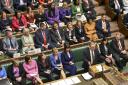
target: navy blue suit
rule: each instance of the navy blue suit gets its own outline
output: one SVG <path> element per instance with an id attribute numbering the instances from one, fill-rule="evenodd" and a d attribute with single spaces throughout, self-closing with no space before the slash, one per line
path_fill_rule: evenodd
<path id="1" fill-rule="evenodd" d="M 70 56 L 70 58 L 67 53 L 68 52 L 62 52 L 61 57 L 61 59 L 64 69 L 70 72 L 71 75 L 75 75 L 76 73 L 77 68 L 76 67 L 74 64 L 72 65 L 69 64 L 70 61 L 74 62 L 73 61 L 74 57 L 75 57 L 73 53 L 71 52 L 69 52 Z"/>
<path id="2" fill-rule="evenodd" d="M 86 73 L 87 71 L 88 73 L 89 67 L 88 61 L 89 62 L 91 62 L 91 57 L 90 48 L 86 48 L 83 53 L 84 60 L 83 67 Z M 98 49 L 96 48 L 94 51 L 95 58 L 94 56 L 93 59 L 93 63 L 91 64 L 97 64 L 103 62 L 104 58 L 105 59 L 100 53 Z"/>
<path id="3" fill-rule="evenodd" d="M 111 36 L 110 28 L 110 24 L 108 20 L 105 20 L 106 24 L 106 30 L 109 32 L 103 32 L 102 24 L 102 20 L 100 18 L 96 23 L 96 28 L 97 34 L 99 38 L 103 38 Z"/>
<path id="4" fill-rule="evenodd" d="M 34 40 L 35 42 L 35 47 L 38 48 L 42 48 L 40 49 L 45 50 L 45 48 L 41 45 L 44 44 L 44 40 L 42 32 L 44 32 L 40 29 L 36 31 L 35 34 Z M 52 48 L 50 44 L 49 30 L 44 30 L 44 31 L 46 35 L 46 39 L 47 45 L 49 43 L 48 49 L 49 47 L 49 49 Z"/>
<path id="5" fill-rule="evenodd" d="M 16 10 L 20 10 L 25 11 L 27 7 L 27 4 L 29 0 L 23 0 L 24 3 L 26 3 L 26 5 L 22 5 L 21 7 L 20 2 L 20 0 L 13 0 L 13 5 Z"/>

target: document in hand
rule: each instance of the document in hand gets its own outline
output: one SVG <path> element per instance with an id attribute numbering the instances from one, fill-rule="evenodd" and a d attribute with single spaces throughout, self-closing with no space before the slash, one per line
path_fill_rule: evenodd
<path id="1" fill-rule="evenodd" d="M 101 66 L 103 65 L 97 65 L 96 68 L 99 72 L 101 72 L 103 68 L 104 71 L 106 69 Z"/>
<path id="2" fill-rule="evenodd" d="M 93 78 L 92 77 L 88 72 L 83 74 L 82 75 L 85 80 L 89 80 Z"/>

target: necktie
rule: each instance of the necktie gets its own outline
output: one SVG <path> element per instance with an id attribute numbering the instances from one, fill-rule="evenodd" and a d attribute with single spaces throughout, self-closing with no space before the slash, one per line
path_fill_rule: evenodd
<path id="1" fill-rule="evenodd" d="M 10 41 L 11 48 L 14 48 L 13 44 L 11 40 L 12 39 L 9 39 Z"/>
<path id="2" fill-rule="evenodd" d="M 57 31 L 56 29 L 57 35 L 59 38 L 60 41 L 61 39 L 61 37 L 58 29 Z"/>
<path id="3" fill-rule="evenodd" d="M 122 46 L 120 40 L 118 42 L 119 49 L 122 50 Z"/>
<path id="4" fill-rule="evenodd" d="M 91 52 L 91 64 L 93 64 L 95 60 L 95 55 L 94 50 L 90 50 Z"/>
<path id="5" fill-rule="evenodd" d="M 44 45 L 47 45 L 46 35 L 44 31 L 42 33 L 44 41 Z"/>

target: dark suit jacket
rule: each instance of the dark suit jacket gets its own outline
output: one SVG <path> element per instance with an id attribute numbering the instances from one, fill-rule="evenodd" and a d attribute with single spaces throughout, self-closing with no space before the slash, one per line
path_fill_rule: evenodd
<path id="1" fill-rule="evenodd" d="M 98 33 L 103 34 L 102 24 L 102 20 L 100 18 L 96 23 L 96 29 Z M 110 29 L 110 24 L 108 20 L 106 20 L 106 29 L 107 29 L 109 34 L 111 34 Z"/>
<path id="2" fill-rule="evenodd" d="M 19 7 L 20 5 L 20 0 L 13 0 L 13 3 L 14 7 Z M 31 0 L 23 0 L 25 4 L 26 3 Z"/>
<path id="3" fill-rule="evenodd" d="M 60 42 L 59 38 L 56 32 L 56 30 L 52 29 L 51 29 L 49 34 L 51 39 L 51 43 L 53 47 L 56 47 L 58 42 Z M 59 27 L 59 32 L 62 39 L 63 40 L 65 41 L 65 38 L 63 29 L 60 29 Z"/>
<path id="4" fill-rule="evenodd" d="M 84 12 L 88 12 L 90 10 L 94 8 L 94 6 L 92 0 L 88 0 L 89 6 L 89 8 L 87 8 L 87 3 L 82 0 L 82 7 Z"/>
<path id="5" fill-rule="evenodd" d="M 13 72 L 13 64 L 11 64 L 7 69 L 7 74 L 8 78 L 12 80 L 12 81 L 16 81 L 16 79 Z M 19 72 L 21 78 L 22 76 L 22 79 L 25 75 L 25 74 L 22 64 L 20 64 L 19 67 Z"/>
<path id="6" fill-rule="evenodd" d="M 93 64 L 96 64 L 102 62 L 103 59 L 104 61 L 104 57 L 99 53 L 98 49 L 96 49 L 94 50 L 95 56 L 95 61 L 94 59 Z M 91 59 L 90 48 L 89 47 L 85 49 L 83 53 L 84 61 L 85 62 L 91 61 Z"/>
<path id="7" fill-rule="evenodd" d="M 41 62 L 43 61 L 37 60 L 38 69 L 40 74 L 47 70 L 51 68 L 50 65 L 49 58 L 47 58 L 45 62 L 46 66 L 43 65 L 45 64 Z"/>
<path id="8" fill-rule="evenodd" d="M 65 41 L 68 42 L 70 42 L 69 33 L 68 29 L 67 31 L 66 29 L 64 32 L 65 37 Z M 72 40 L 75 35 L 75 30 L 72 30 L 71 33 L 71 38 Z"/>
<path id="9" fill-rule="evenodd" d="M 78 40 L 79 40 L 83 37 L 85 37 L 85 35 L 83 27 L 82 27 L 80 32 L 78 27 L 75 27 L 75 35 L 77 39 Z"/>
<path id="10" fill-rule="evenodd" d="M 75 57 L 73 53 L 71 51 L 70 54 L 70 59 L 66 52 L 62 52 L 61 56 L 61 60 L 63 65 L 69 65 L 70 60 L 71 61 L 74 61 L 74 57 Z"/>
<path id="11" fill-rule="evenodd" d="M 6 0 L 1 0 L 0 3 L 1 1 L 1 6 L 2 8 L 6 7 Z M 13 7 L 13 0 L 10 0 L 10 5 L 12 9 Z"/>
<path id="12" fill-rule="evenodd" d="M 102 56 L 106 57 L 104 56 L 112 54 L 112 52 L 109 44 L 109 42 L 106 46 L 108 50 L 106 53 L 105 48 L 103 44 L 100 44 L 99 47 L 100 47 L 100 51 L 102 55 Z"/>
<path id="13" fill-rule="evenodd" d="M 38 29 L 35 33 L 34 42 L 35 40 L 35 47 L 38 48 L 42 48 L 42 44 L 44 43 L 44 39 L 42 34 L 42 30 L 40 29 Z M 46 35 L 46 39 L 47 43 L 50 43 L 49 30 L 46 30 L 44 31 Z"/>
<path id="14" fill-rule="evenodd" d="M 126 14 L 125 14 L 123 19 L 123 23 L 128 27 L 128 13 Z"/>
<path id="15" fill-rule="evenodd" d="M 119 49 L 118 43 L 116 39 L 113 39 L 111 44 L 111 48 L 112 48 L 114 52 L 120 54 L 121 52 Z M 121 45 L 123 50 L 125 50 L 125 48 L 124 39 L 122 38 L 120 39 Z"/>
<path id="16" fill-rule="evenodd" d="M 110 7 L 115 9 L 115 5 L 114 0 L 109 0 L 109 5 Z M 119 5 L 120 3 L 120 8 L 122 9 L 123 8 L 123 4 L 122 0 L 118 0 Z"/>

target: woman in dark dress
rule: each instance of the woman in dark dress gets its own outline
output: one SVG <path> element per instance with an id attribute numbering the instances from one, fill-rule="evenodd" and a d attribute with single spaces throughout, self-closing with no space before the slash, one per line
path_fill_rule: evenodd
<path id="1" fill-rule="evenodd" d="M 66 70 L 70 72 L 70 75 L 75 75 L 76 74 L 76 70 L 77 70 L 76 66 L 75 66 L 73 61 L 75 56 L 74 55 L 70 49 L 70 47 L 69 43 L 65 43 L 64 46 L 64 50 L 61 55 L 61 60 L 65 71 Z"/>
<path id="2" fill-rule="evenodd" d="M 49 81 L 52 80 L 51 71 L 51 69 L 48 58 L 46 56 L 44 53 L 42 53 L 38 55 L 38 59 L 37 62 L 39 71 L 39 75 L 42 76 L 46 77 Z"/>

